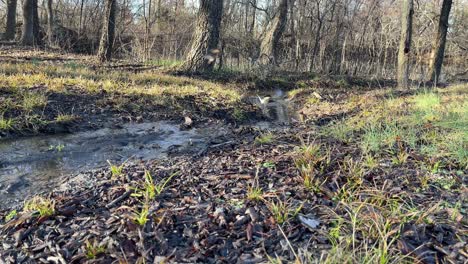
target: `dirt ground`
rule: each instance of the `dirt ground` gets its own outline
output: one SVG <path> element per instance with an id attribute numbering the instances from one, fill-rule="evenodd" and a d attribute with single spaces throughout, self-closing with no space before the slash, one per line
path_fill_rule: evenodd
<path id="1" fill-rule="evenodd" d="M 290 83 L 285 87 L 298 118 L 286 126 L 274 124 L 268 130 L 249 125 L 249 121 L 262 119 L 260 110 L 242 100 L 242 93 L 255 86 L 255 81 L 243 84 L 236 106 L 214 96 L 209 100 L 197 100 L 208 95 L 203 90 L 197 95 L 171 95 L 171 104 L 154 104 L 154 97 L 143 98 L 138 94 L 123 93 L 126 102 L 116 107 L 115 91 L 103 89 L 88 94 L 80 87 L 67 87 L 54 92 L 45 84 L 19 89 L 46 90 L 48 104 L 39 110 L 47 124 L 34 131 L 53 134 L 64 129 L 54 126 L 58 113 L 80 113 L 66 128 L 92 129 L 107 123 L 171 118 L 182 124 L 184 115 L 196 120 L 194 126 L 203 125 L 204 117 L 225 120 L 233 130 L 232 137 L 211 145 L 202 153 L 178 153 L 165 160 L 149 161 L 129 161 L 121 165 L 67 176 L 60 188 L 8 211 L 0 211 L 0 263 L 290 263 L 464 263 L 468 262 L 467 173 L 462 145 L 460 159 L 451 153 L 443 156 L 431 156 L 422 150 L 430 143 L 410 140 L 407 126 L 392 137 L 391 143 L 381 141 L 378 150 L 368 150 L 366 141 L 372 134 L 360 125 L 358 121 L 389 113 L 375 110 L 389 100 L 402 105 L 411 104 L 420 91 L 397 91 L 390 87 L 374 89 L 355 80 L 339 79 L 307 79 L 289 78 Z M 443 130 L 459 136 L 460 127 L 442 125 L 436 117 L 418 124 L 416 135 L 420 138 L 431 136 L 431 140 L 440 141 Z M 17 91 L 7 87 L 0 87 L 0 100 L 20 103 Z M 461 86 L 446 99 L 466 106 L 466 86 Z M 19 106 L 4 110 L 4 118 L 22 119 L 26 112 Z M 12 137 L 22 134 L 19 120 L 13 129 L 3 133 Z M 0 54 L 1 61 L 16 60 L 17 56 Z M 206 80 L 186 77 L 179 77 L 198 80 L 195 85 L 206 86 Z M 406 110 L 399 121 L 403 122 L 410 113 Z M 340 122 L 347 122 L 355 127 L 342 127 Z M 464 120 L 466 112 L 461 111 L 458 119 Z M 27 61 L 29 52 L 19 51 Z M 445 100 L 443 89 L 437 96 Z M 216 85 L 230 85 L 213 80 Z M 4 73 L 9 77 L 17 73 Z M 103 105 L 96 103 L 107 100 Z"/>

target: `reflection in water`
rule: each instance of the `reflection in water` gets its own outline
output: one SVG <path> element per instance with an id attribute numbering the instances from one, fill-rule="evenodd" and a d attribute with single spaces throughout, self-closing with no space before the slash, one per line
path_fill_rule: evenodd
<path id="1" fill-rule="evenodd" d="M 61 135 L 45 136 L 0 141 L 0 207 L 4 207 L 9 203 L 35 193 L 52 189 L 59 183 L 61 176 L 106 166 L 107 166 L 107 159 L 115 163 L 122 162 L 130 158 L 139 159 L 156 159 L 165 157 L 170 147 L 178 146 L 195 152 L 204 148 L 211 137 L 225 133 L 224 129 L 209 127 L 182 132 L 178 126 L 165 122 L 156 122 L 158 123 L 130 124 L 126 125 L 119 129 L 112 129 L 106 128 L 95 131 Z"/>

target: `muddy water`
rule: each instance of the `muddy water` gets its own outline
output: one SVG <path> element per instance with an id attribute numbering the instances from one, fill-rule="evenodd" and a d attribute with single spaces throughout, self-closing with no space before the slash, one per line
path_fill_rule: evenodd
<path id="1" fill-rule="evenodd" d="M 106 166 L 108 160 L 115 164 L 123 162 L 128 159 L 141 159 L 146 160 L 164 158 L 172 151 L 188 152 L 195 153 L 204 149 L 212 138 L 226 132 L 219 128 L 206 127 L 202 129 L 194 129 L 186 131 L 180 131 L 179 126 L 166 122 L 158 122 L 156 123 L 130 124 L 114 129 L 107 128 L 94 131 L 62 135 L 42 136 L 12 140 L 0 141 L 0 208 L 18 201 L 22 201 L 25 197 L 54 188 L 65 175 L 75 174 L 79 172 Z"/>
<path id="2" fill-rule="evenodd" d="M 106 128 L 98 130 L 69 134 L 33 137 L 9 140 L 0 140 L 0 208 L 5 208 L 9 205 L 22 201 L 26 198 L 38 193 L 54 189 L 65 177 L 89 170 L 107 166 L 109 161 L 114 164 L 120 164 L 125 161 L 138 159 L 147 160 L 165 158 L 170 152 L 177 151 L 183 153 L 197 153 L 205 149 L 210 143 L 215 138 L 229 134 L 228 129 L 218 125 L 207 126 L 203 128 L 184 131 L 180 130 L 178 125 L 165 122 L 155 122 L 157 123 L 127 124 L 117 128 Z M 280 90 L 256 92 L 247 95 L 247 99 L 253 104 L 258 106 L 269 121 L 250 124 L 258 128 L 272 130 L 294 121 L 296 117 L 292 106 L 286 97 L 284 92 Z"/>

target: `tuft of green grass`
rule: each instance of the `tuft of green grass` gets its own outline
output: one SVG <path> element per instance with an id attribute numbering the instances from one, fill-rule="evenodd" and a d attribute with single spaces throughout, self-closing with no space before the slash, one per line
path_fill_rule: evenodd
<path id="1" fill-rule="evenodd" d="M 246 120 L 247 118 L 247 116 L 244 110 L 238 107 L 236 107 L 233 109 L 232 116 L 236 121 L 241 122 Z"/>
<path id="2" fill-rule="evenodd" d="M 100 255 L 105 253 L 105 247 L 103 246 L 97 245 L 99 244 L 95 241 L 94 241 L 91 243 L 90 241 L 86 241 L 85 244 L 85 254 L 87 259 L 95 259 Z"/>
<path id="3" fill-rule="evenodd" d="M 366 170 L 365 170 L 361 161 L 356 161 L 351 157 L 346 157 L 345 159 L 340 166 L 342 171 L 346 174 L 348 182 L 352 183 L 359 186 L 363 183 L 363 176 Z"/>
<path id="4" fill-rule="evenodd" d="M 21 105 L 24 110 L 30 111 L 36 108 L 42 107 L 46 105 L 48 100 L 46 95 L 41 93 L 40 93 L 27 92 L 23 93 L 22 103 Z"/>
<path id="5" fill-rule="evenodd" d="M 157 190 L 156 187 L 153 182 L 153 179 L 149 171 L 145 170 L 144 178 L 144 186 L 143 190 L 145 198 L 151 200 L 155 198 L 157 193 L 160 194 L 161 192 L 161 190 Z"/>
<path id="6" fill-rule="evenodd" d="M 76 116 L 72 114 L 58 114 L 56 118 L 55 119 L 56 122 L 61 123 L 68 123 L 72 122 L 77 119 L 77 116 Z"/>
<path id="7" fill-rule="evenodd" d="M 414 145 L 416 140 L 415 131 L 411 129 L 406 129 L 401 126 L 395 122 L 391 122 L 387 123 L 382 123 L 378 126 L 370 125 L 366 127 L 362 136 L 361 142 L 361 146 L 362 150 L 366 153 L 377 153 L 385 148 L 390 149 L 399 141 L 407 139 L 406 140 L 409 144 Z"/>
<path id="8" fill-rule="evenodd" d="M 247 191 L 247 199 L 254 201 L 259 201 L 263 199 L 263 192 L 262 188 L 258 187 L 250 186 L 249 187 Z"/>
<path id="9" fill-rule="evenodd" d="M 137 224 L 141 226 L 145 226 L 148 220 L 149 212 L 149 208 L 148 204 L 145 203 L 142 207 L 141 210 L 136 212 L 135 215 L 134 220 Z"/>
<path id="10" fill-rule="evenodd" d="M 402 226 L 408 223 L 416 223 L 425 219 L 428 212 L 420 210 L 412 205 L 410 201 L 402 197 L 397 197 L 389 196 L 377 189 L 364 189 L 360 191 L 352 193 L 349 200 L 341 202 L 338 206 L 343 213 L 338 214 L 336 210 L 326 209 L 330 211 L 332 219 L 328 237 L 332 245 L 331 250 L 321 257 L 320 263 L 381 263 L 379 264 L 407 262 L 411 260 L 410 258 L 393 249 L 398 242 Z"/>
<path id="11" fill-rule="evenodd" d="M 55 202 L 54 200 L 36 196 L 29 200 L 24 203 L 23 211 L 28 212 L 34 212 L 38 213 L 40 217 L 45 217 L 53 215 L 55 212 Z"/>
<path id="12" fill-rule="evenodd" d="M 268 202 L 267 205 L 271 213 L 277 224 L 281 225 L 287 222 L 292 218 L 296 217 L 298 213 L 299 213 L 303 206 L 303 204 L 293 209 L 293 205 L 288 201 L 282 201 L 279 199 L 277 199 L 277 202 Z"/>
<path id="13" fill-rule="evenodd" d="M 318 178 L 316 176 L 317 173 L 314 168 L 311 164 L 307 164 L 309 165 L 302 165 L 302 166 L 297 169 L 299 169 L 299 173 L 302 178 L 303 182 L 305 188 L 311 191 L 318 193 L 320 192 L 320 188 L 322 184 Z"/>
<path id="14" fill-rule="evenodd" d="M 435 106 L 436 107 L 440 105 L 440 98 L 436 93 L 432 92 L 427 92 L 426 90 L 426 92 L 416 95 L 413 99 L 416 109 L 421 111 L 428 112 L 435 110 Z"/>
<path id="15" fill-rule="evenodd" d="M 272 133 L 268 132 L 268 133 L 261 134 L 261 135 L 255 138 L 255 144 L 262 145 L 264 145 L 272 143 L 274 139 L 274 137 Z"/>
<path id="16" fill-rule="evenodd" d="M 258 201 L 263 200 L 263 191 L 259 184 L 258 178 L 259 176 L 260 170 L 260 166 L 257 166 L 256 171 L 256 173 L 254 181 L 251 186 L 248 187 L 247 194 L 247 199 L 251 200 L 252 201 Z"/>
<path id="17" fill-rule="evenodd" d="M 5 217 L 5 222 L 7 222 L 16 217 L 17 215 L 17 211 L 15 210 L 13 210 L 9 212 Z"/>
<path id="18" fill-rule="evenodd" d="M 0 130 L 9 130 L 13 129 L 14 124 L 14 120 L 10 118 L 6 119 L 2 116 L 0 118 Z"/>
<path id="19" fill-rule="evenodd" d="M 147 201 L 153 200 L 156 196 L 161 194 L 164 190 L 166 186 L 170 181 L 172 178 L 178 174 L 178 172 L 172 174 L 168 177 L 164 179 L 162 179 L 159 183 L 155 184 L 151 175 L 149 171 L 146 170 L 144 176 L 144 181 L 142 189 L 136 188 L 136 192 L 132 194 L 132 196 L 137 197 L 142 197 Z"/>
<path id="20" fill-rule="evenodd" d="M 266 163 L 265 161 L 262 165 L 263 168 L 274 169 L 276 166 L 274 162 L 268 161 Z"/>
<path id="21" fill-rule="evenodd" d="M 180 173 L 177 172 L 173 173 L 168 177 L 162 180 L 162 181 L 155 185 L 155 190 L 158 196 L 159 195 L 162 193 L 166 186 L 170 181 L 173 177 L 179 174 Z"/>
<path id="22" fill-rule="evenodd" d="M 401 151 L 397 153 L 395 157 L 392 158 L 392 163 L 396 165 L 400 165 L 406 163 L 407 159 L 408 159 L 409 155 L 408 153 L 404 151 Z"/>
<path id="23" fill-rule="evenodd" d="M 378 161 L 373 155 L 367 155 L 362 159 L 363 161 L 363 166 L 371 170 L 379 166 Z"/>
<path id="24" fill-rule="evenodd" d="M 313 166 L 317 165 L 316 164 L 324 159 L 324 157 L 321 152 L 321 145 L 313 143 L 307 145 L 305 144 L 295 149 L 295 159 L 294 159 L 296 167 L 300 168 L 301 167 L 306 166 L 310 164 Z"/>
<path id="25" fill-rule="evenodd" d="M 331 124 L 327 126 L 321 130 L 321 133 L 325 135 L 329 135 L 344 142 L 349 143 L 352 139 L 354 135 L 354 129 L 351 125 L 344 121 L 339 121 L 341 122 L 336 122 Z"/>
<path id="26" fill-rule="evenodd" d="M 113 164 L 108 160 L 109 161 L 107 161 L 110 167 L 111 174 L 114 179 L 122 175 L 123 170 L 125 163 L 122 164 L 118 166 Z"/>
<path id="27" fill-rule="evenodd" d="M 331 153 L 330 149 L 323 150 L 321 145 L 313 143 L 311 144 L 304 144 L 300 147 L 296 148 L 294 152 L 294 161 L 295 165 L 298 170 L 301 177 L 303 181 L 304 187 L 309 190 L 319 193 L 322 184 L 317 176 L 321 173 L 327 168 L 330 163 Z"/>
<path id="28" fill-rule="evenodd" d="M 156 60 L 151 60 L 147 62 L 148 64 L 157 66 L 171 68 L 181 66 L 183 63 L 184 62 L 179 60 L 163 59 L 158 59 Z"/>
<path id="29" fill-rule="evenodd" d="M 48 149 L 50 151 L 54 151 L 61 152 L 65 147 L 66 146 L 62 144 L 58 144 L 56 145 L 50 145 Z"/>

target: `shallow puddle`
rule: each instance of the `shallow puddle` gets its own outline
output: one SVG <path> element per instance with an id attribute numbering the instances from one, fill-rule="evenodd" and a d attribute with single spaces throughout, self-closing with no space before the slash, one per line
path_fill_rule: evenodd
<path id="1" fill-rule="evenodd" d="M 209 125 L 202 128 L 189 130 L 180 130 L 178 125 L 167 122 L 154 122 L 156 123 L 127 124 L 117 128 L 108 128 L 71 134 L 42 136 L 5 140 L 0 140 L 0 208 L 4 208 L 33 195 L 56 188 L 65 176 L 75 175 L 81 172 L 108 166 L 108 161 L 114 164 L 120 164 L 128 160 L 148 160 L 165 158 L 170 153 L 175 151 L 179 153 L 197 153 L 206 149 L 212 139 L 230 133 L 223 126 L 215 125 Z M 293 107 L 287 99 L 284 92 L 280 90 L 256 92 L 247 95 L 247 99 L 253 104 L 258 106 L 269 120 L 264 122 L 255 122 L 252 126 L 267 130 L 273 130 L 293 121 L 296 117 Z"/>
<path id="2" fill-rule="evenodd" d="M 63 178 L 63 176 L 101 167 L 108 166 L 108 161 L 118 165 L 128 159 L 141 159 L 146 160 L 163 158 L 176 149 L 181 152 L 195 153 L 204 149 L 212 138 L 223 133 L 223 129 L 206 127 L 202 129 L 194 129 L 186 131 L 179 130 L 179 126 L 166 122 L 155 122 L 157 123 L 128 124 L 116 129 L 105 128 L 100 130 L 61 135 L 43 136 L 0 141 L 0 208 L 12 203 L 24 200 L 25 197 L 54 188 Z"/>

